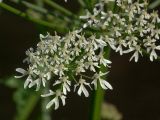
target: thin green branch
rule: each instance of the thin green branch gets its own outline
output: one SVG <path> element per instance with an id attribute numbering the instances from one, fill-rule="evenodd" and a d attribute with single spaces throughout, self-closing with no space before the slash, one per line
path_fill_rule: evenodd
<path id="1" fill-rule="evenodd" d="M 61 28 L 58 26 L 49 22 L 43 20 L 37 19 L 33 17 L 29 16 L 25 13 L 19 10 L 4 3 L 0 3 L 0 8 L 1 8 L 10 12 L 20 17 L 25 18 L 25 19 L 35 23 L 43 26 L 46 27 L 57 30 L 57 31 L 62 32 L 66 32 L 64 28 Z"/>
<path id="2" fill-rule="evenodd" d="M 84 9 L 86 6 L 83 0 L 78 0 L 79 3 Z"/>
<path id="3" fill-rule="evenodd" d="M 67 21 L 68 23 L 68 18 L 67 20 L 63 18 L 65 17 L 61 17 L 64 15 L 59 15 L 58 18 L 56 14 L 55 16 L 55 12 L 52 12 L 48 10 L 43 7 L 38 6 L 34 4 L 24 1 L 22 1 L 23 6 L 24 5 L 28 8 L 41 13 L 44 15 L 49 15 L 53 17 L 54 17 L 54 21 L 57 21 L 55 20 L 60 21 L 64 23 Z"/>
<path id="4" fill-rule="evenodd" d="M 153 9 L 159 6 L 160 4 L 160 0 L 157 0 L 155 1 L 149 5 L 149 9 Z"/>
<path id="5" fill-rule="evenodd" d="M 49 11 L 44 8 L 30 3 L 26 1 L 22 1 L 23 2 L 21 3 L 27 7 L 42 13 L 47 14 L 48 12 Z"/>
<path id="6" fill-rule="evenodd" d="M 65 8 L 59 5 L 53 1 L 51 0 L 43 0 L 45 3 L 57 10 L 65 14 L 66 15 L 70 16 L 74 16 L 75 18 L 75 16 L 72 12 Z"/>

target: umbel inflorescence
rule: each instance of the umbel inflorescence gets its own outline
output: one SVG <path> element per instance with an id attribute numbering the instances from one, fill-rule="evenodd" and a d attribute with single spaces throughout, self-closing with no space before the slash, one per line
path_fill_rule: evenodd
<path id="1" fill-rule="evenodd" d="M 17 68 L 16 71 L 22 74 L 21 76 L 16 76 L 16 78 L 27 76 L 26 80 L 24 84 L 24 88 L 30 88 L 35 86 L 37 91 L 42 87 L 46 87 L 48 89 L 48 93 L 45 93 L 40 96 L 45 97 L 53 96 L 53 98 L 46 106 L 47 109 L 54 105 L 56 110 L 59 106 L 59 101 L 62 101 L 63 106 L 65 103 L 66 95 L 71 91 L 71 87 L 74 86 L 74 91 L 80 95 L 84 94 L 85 98 L 89 96 L 88 90 L 91 89 L 92 90 L 97 88 L 97 85 L 99 85 L 104 89 L 112 89 L 112 86 L 103 78 L 109 72 L 105 72 L 100 69 L 101 66 L 110 67 L 111 61 L 106 59 L 104 55 L 108 47 L 109 47 L 122 55 L 128 53 L 132 52 L 133 54 L 130 59 L 130 60 L 134 59 L 136 63 L 141 55 L 142 56 L 144 52 L 149 54 L 151 62 L 152 60 L 157 59 L 157 55 L 156 51 L 160 49 L 159 41 L 160 31 L 159 27 L 160 19 L 156 11 L 149 13 L 147 11 L 148 4 L 145 0 L 141 2 L 132 2 L 132 0 L 116 0 L 116 11 L 105 11 L 104 6 L 109 2 L 113 2 L 113 0 L 104 0 L 97 4 L 96 4 L 92 12 L 87 11 L 86 15 L 80 17 L 84 23 L 81 28 L 68 33 L 66 36 L 60 37 L 56 32 L 54 36 L 52 36 L 48 33 L 46 36 L 40 35 L 40 41 L 37 45 L 37 49 L 30 48 L 26 53 L 28 57 L 24 60 L 29 64 L 27 71 L 21 68 Z M 86 71 L 90 71 L 90 76 L 86 75 Z M 91 30 L 89 34 L 85 31 Z M 56 80 L 53 78 L 59 78 Z"/>

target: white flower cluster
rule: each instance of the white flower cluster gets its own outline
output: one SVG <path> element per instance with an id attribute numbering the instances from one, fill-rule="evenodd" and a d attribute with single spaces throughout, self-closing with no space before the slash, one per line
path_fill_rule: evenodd
<path id="1" fill-rule="evenodd" d="M 64 106 L 67 93 L 71 91 L 71 86 L 74 85 L 74 91 L 77 91 L 78 95 L 84 94 L 85 98 L 89 96 L 88 89 L 97 89 L 97 85 L 100 85 L 104 89 L 112 89 L 112 87 L 107 81 L 103 79 L 108 72 L 105 73 L 99 69 L 102 65 L 106 67 L 110 67 L 111 61 L 110 61 L 104 57 L 105 48 L 109 46 L 114 50 L 122 55 L 126 53 L 134 52 L 130 60 L 135 59 L 135 62 L 137 62 L 139 58 L 139 53 L 141 56 L 144 50 L 150 55 L 150 60 L 152 61 L 157 58 L 156 50 L 160 50 L 160 46 L 158 44 L 157 46 L 160 33 L 160 29 L 158 29 L 158 24 L 160 21 L 157 12 L 147 13 L 147 7 L 148 5 L 146 1 L 142 2 L 133 2 L 133 4 L 131 0 L 117 0 L 116 8 L 115 12 L 111 11 L 105 12 L 104 7 L 108 2 L 113 0 L 104 0 L 99 3 L 95 5 L 92 13 L 88 11 L 85 16 L 80 16 L 80 19 L 83 19 L 84 23 L 80 29 L 69 33 L 63 37 L 56 35 L 52 36 L 48 33 L 46 36 L 40 35 L 40 41 L 37 45 L 37 49 L 34 51 L 31 47 L 26 53 L 27 57 L 24 61 L 28 62 L 29 68 L 26 70 L 19 68 L 15 70 L 23 75 L 14 77 L 19 78 L 26 76 L 28 76 L 24 84 L 24 88 L 37 86 L 36 87 L 37 92 L 42 86 L 44 87 L 48 84 L 52 84 L 52 87 L 49 87 L 49 92 L 40 96 L 45 97 L 53 96 L 53 99 L 48 103 L 46 107 L 47 109 L 54 105 L 56 110 L 59 106 L 59 100 L 61 100 Z M 84 32 L 88 28 L 95 31 L 97 33 L 89 35 Z M 90 71 L 92 73 L 89 75 L 85 75 L 86 71 Z M 52 78 L 59 78 L 56 80 Z"/>
<path id="2" fill-rule="evenodd" d="M 147 0 L 145 0 L 141 2 L 132 2 L 132 0 L 117 0 L 115 9 L 116 8 L 115 12 L 111 11 L 104 12 L 103 8 L 104 4 L 104 3 L 109 0 L 104 0 L 99 4 L 97 4 L 93 11 L 93 15 L 89 12 L 84 16 L 79 17 L 87 22 L 83 25 L 83 29 L 89 26 L 98 29 L 103 32 L 101 36 L 101 39 L 107 43 L 111 48 L 122 55 L 126 53 L 134 52 L 133 53 L 133 54 L 130 59 L 130 60 L 134 59 L 136 63 L 138 60 L 140 55 L 145 51 L 150 55 L 150 61 L 157 59 L 157 55 L 156 50 L 160 50 L 160 45 L 158 45 L 160 36 L 160 28 L 159 30 L 160 19 L 157 12 L 155 11 L 151 13 L 148 13 L 147 10 L 148 5 Z"/>
<path id="3" fill-rule="evenodd" d="M 103 57 L 103 49 L 107 44 L 99 38 L 99 39 L 93 35 L 87 38 L 82 34 L 77 31 L 73 31 L 64 37 L 60 37 L 56 33 L 54 37 L 49 34 L 45 36 L 41 35 L 40 36 L 41 41 L 37 45 L 36 52 L 31 48 L 26 52 L 27 58 L 25 59 L 29 64 L 28 71 L 21 68 L 17 68 L 16 71 L 21 73 L 21 76 L 15 76 L 16 78 L 20 78 L 26 75 L 28 76 L 24 84 L 24 88 L 36 86 L 37 92 L 41 86 L 45 87 L 48 81 L 53 82 L 53 87 L 51 88 L 55 91 L 49 90 L 51 92 L 41 96 L 43 97 L 54 96 L 54 99 L 48 103 L 47 108 L 54 104 L 56 110 L 59 105 L 59 99 L 60 97 L 64 106 L 65 104 L 65 100 L 67 93 L 71 91 L 71 82 L 75 83 L 74 87 L 80 97 L 83 93 L 87 98 L 89 95 L 87 88 L 92 89 L 92 85 L 96 90 L 98 81 L 103 89 L 112 89 L 112 86 L 106 81 L 102 77 L 108 73 L 103 73 L 97 70 L 99 69 L 101 64 L 105 66 L 110 66 L 111 62 Z M 86 70 L 90 70 L 93 76 L 87 76 L 84 74 Z M 53 79 L 54 76 L 58 77 L 58 81 Z M 86 79 L 90 79 L 90 82 L 87 82 Z"/>

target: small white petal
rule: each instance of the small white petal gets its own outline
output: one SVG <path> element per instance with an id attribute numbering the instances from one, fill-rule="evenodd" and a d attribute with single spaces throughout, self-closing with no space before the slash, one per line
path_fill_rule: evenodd
<path id="1" fill-rule="evenodd" d="M 58 97 L 53 98 L 55 99 L 55 110 L 58 109 L 59 105 L 59 102 Z"/>
<path id="2" fill-rule="evenodd" d="M 109 89 L 105 86 L 104 81 L 105 80 L 99 80 L 100 82 L 101 87 L 106 90 L 107 89 Z"/>
<path id="3" fill-rule="evenodd" d="M 83 93 L 84 93 L 85 97 L 88 97 L 89 95 L 89 94 L 86 88 L 82 85 L 81 85 Z"/>
<path id="4" fill-rule="evenodd" d="M 52 106 L 55 101 L 54 99 L 52 100 L 46 105 L 46 109 L 48 109 Z"/>
<path id="5" fill-rule="evenodd" d="M 157 55 L 154 49 L 151 51 L 150 58 L 150 59 L 152 62 L 154 58 L 157 59 Z"/>
<path id="6" fill-rule="evenodd" d="M 52 90 L 51 91 L 50 89 L 48 94 L 44 94 L 40 96 L 42 97 L 47 97 L 51 96 L 55 94 Z"/>
<path id="7" fill-rule="evenodd" d="M 61 96 L 61 98 L 63 106 L 66 104 L 65 101 L 66 97 L 65 96 Z"/>
<path id="8" fill-rule="evenodd" d="M 13 76 L 16 78 L 20 78 L 24 77 L 27 73 L 27 71 L 21 68 L 18 68 L 15 70 L 23 75 L 17 76 Z"/>
<path id="9" fill-rule="evenodd" d="M 66 96 L 67 95 L 67 91 L 64 85 L 63 86 L 63 92 Z"/>
<path id="10" fill-rule="evenodd" d="M 97 87 L 97 80 L 93 80 L 91 84 L 93 84 L 95 88 L 96 91 Z"/>
<path id="11" fill-rule="evenodd" d="M 78 95 L 81 96 L 82 91 L 82 87 L 80 85 L 80 88 L 78 90 Z"/>
<path id="12" fill-rule="evenodd" d="M 35 80 L 29 84 L 29 88 L 34 87 L 32 86 L 37 85 L 36 87 L 36 91 L 38 91 L 40 89 L 41 81 L 39 78 L 36 80 Z"/>
<path id="13" fill-rule="evenodd" d="M 43 86 L 45 87 L 46 81 L 46 79 L 45 78 L 41 78 Z"/>
<path id="14" fill-rule="evenodd" d="M 108 88 L 112 90 L 113 89 L 109 82 L 108 82 L 105 80 L 103 80 L 104 85 Z"/>
<path id="15" fill-rule="evenodd" d="M 155 47 L 157 48 L 155 49 L 160 50 L 160 45 Z"/>
<path id="16" fill-rule="evenodd" d="M 24 84 L 24 89 L 27 88 L 27 87 L 32 81 L 31 77 L 29 75 Z"/>

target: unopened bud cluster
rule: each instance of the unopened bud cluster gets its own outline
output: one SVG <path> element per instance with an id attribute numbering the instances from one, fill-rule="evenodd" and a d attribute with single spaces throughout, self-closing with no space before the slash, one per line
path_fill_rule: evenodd
<path id="1" fill-rule="evenodd" d="M 150 56 L 150 60 L 152 61 L 157 58 L 156 50 L 160 50 L 158 43 L 160 32 L 158 25 L 160 23 L 160 19 L 157 12 L 148 13 L 147 10 L 148 4 L 146 1 L 140 2 L 132 2 L 132 0 L 116 0 L 116 8 L 115 12 L 111 11 L 104 12 L 104 7 L 109 1 L 112 2 L 112 0 L 104 0 L 99 3 L 95 5 L 95 7 L 92 12 L 87 11 L 87 14 L 84 16 L 80 16 L 84 23 L 80 29 L 69 33 L 63 37 L 56 35 L 52 36 L 48 33 L 46 36 L 40 35 L 40 41 L 37 45 L 36 51 L 31 48 L 26 52 L 27 57 L 24 61 L 28 62 L 29 66 L 27 70 L 20 68 L 15 69 L 23 75 L 15 77 L 20 78 L 26 76 L 28 76 L 24 84 L 24 88 L 37 86 L 36 87 L 37 92 L 42 86 L 45 87 L 49 84 L 53 84 L 49 87 L 49 92 L 40 96 L 45 97 L 53 96 L 53 99 L 47 104 L 46 108 L 50 108 L 54 104 L 56 110 L 59 106 L 59 101 L 61 100 L 64 106 L 67 93 L 71 91 L 71 86 L 74 86 L 74 91 L 77 91 L 78 95 L 84 94 L 85 98 L 89 96 L 88 90 L 96 89 L 98 84 L 104 89 L 112 89 L 112 87 L 107 81 L 103 79 L 108 72 L 105 73 L 99 69 L 101 66 L 110 67 L 111 61 L 105 58 L 104 54 L 106 49 L 106 47 L 110 47 L 121 55 L 128 53 L 133 52 L 133 54 L 130 60 L 134 59 L 136 63 L 141 55 L 143 55 L 143 51 L 146 51 Z M 84 32 L 88 29 L 87 28 L 93 29 L 98 32 L 94 34 L 88 35 Z M 91 75 L 84 74 L 90 70 Z M 57 80 L 53 79 L 57 77 Z"/>

